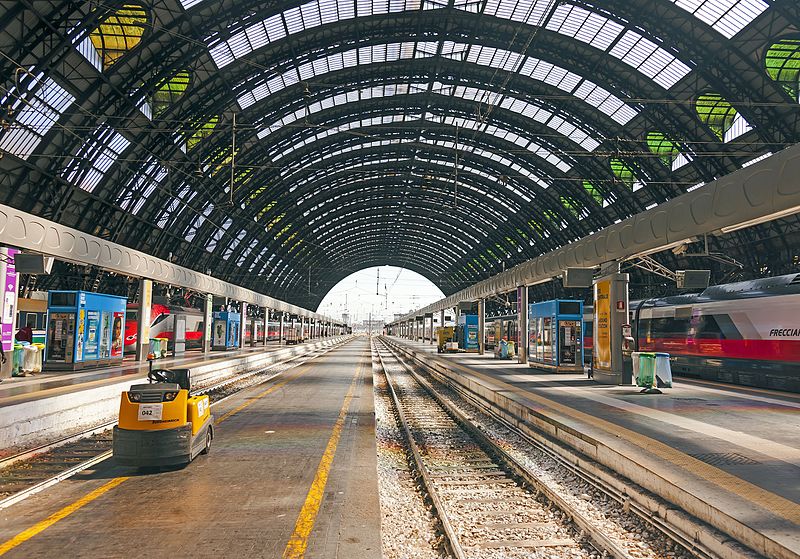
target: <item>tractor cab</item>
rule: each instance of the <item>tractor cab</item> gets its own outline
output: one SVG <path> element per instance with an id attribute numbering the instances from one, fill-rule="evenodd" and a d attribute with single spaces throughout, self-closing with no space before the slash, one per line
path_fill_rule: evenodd
<path id="1" fill-rule="evenodd" d="M 148 384 L 133 384 L 129 390 L 121 393 L 119 421 L 113 432 L 113 455 L 118 464 L 143 467 L 172 466 L 190 463 L 199 453 L 208 453 L 213 437 L 213 417 L 210 412 L 210 403 L 207 395 L 191 395 L 191 369 L 151 369 L 148 374 Z"/>

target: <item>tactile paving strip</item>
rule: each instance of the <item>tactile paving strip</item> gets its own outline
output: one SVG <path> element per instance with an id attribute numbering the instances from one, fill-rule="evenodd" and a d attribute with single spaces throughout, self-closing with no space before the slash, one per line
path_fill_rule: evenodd
<path id="1" fill-rule="evenodd" d="M 757 465 L 762 463 L 760 462 L 738 453 L 694 453 L 689 455 L 709 464 L 717 466 L 742 465 Z"/>

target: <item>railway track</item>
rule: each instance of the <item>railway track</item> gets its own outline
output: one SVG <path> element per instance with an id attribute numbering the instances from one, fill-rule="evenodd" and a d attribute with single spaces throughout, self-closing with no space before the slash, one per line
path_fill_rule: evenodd
<path id="1" fill-rule="evenodd" d="M 111 457 L 112 429 L 116 420 L 19 453 L 0 460 L 0 510 L 7 508 Z M 192 395 L 208 394 L 212 407 L 243 389 L 268 382 L 287 370 L 316 358 L 341 345 L 337 344 L 312 353 L 214 381 L 201 380 L 198 388 L 192 391 Z"/>
<path id="2" fill-rule="evenodd" d="M 414 374 L 383 342 L 375 341 L 374 348 L 380 360 L 413 463 L 431 506 L 439 521 L 448 553 L 459 559 L 486 557 L 528 557 L 532 556 L 563 557 L 634 557 L 628 551 L 605 535 L 604 530 L 526 471 L 470 423 L 465 415 L 437 397 L 427 382 Z"/>

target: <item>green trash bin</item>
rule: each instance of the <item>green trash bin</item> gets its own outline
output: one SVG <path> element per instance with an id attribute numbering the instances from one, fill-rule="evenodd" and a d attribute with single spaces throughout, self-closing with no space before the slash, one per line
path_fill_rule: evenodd
<path id="1" fill-rule="evenodd" d="M 656 355 L 652 352 L 639 352 L 638 365 L 638 369 L 636 372 L 636 382 L 637 386 L 648 389 L 654 387 L 656 382 L 655 379 Z"/>
<path id="2" fill-rule="evenodd" d="M 23 345 L 15 343 L 13 346 L 12 369 L 12 377 L 24 376 L 22 372 L 23 350 Z"/>

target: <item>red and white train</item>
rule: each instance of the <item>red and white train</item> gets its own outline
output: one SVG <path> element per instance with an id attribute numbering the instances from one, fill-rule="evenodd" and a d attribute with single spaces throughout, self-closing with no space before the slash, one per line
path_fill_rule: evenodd
<path id="1" fill-rule="evenodd" d="M 203 326 L 203 313 L 198 309 L 173 305 L 152 304 L 151 311 L 150 338 L 167 338 L 171 348 L 171 342 L 174 338 L 174 322 L 171 318 L 176 315 L 182 315 L 186 317 L 186 333 L 185 337 L 187 348 L 198 348 L 202 346 Z M 139 320 L 138 305 L 129 303 L 126 310 L 125 335 L 125 353 L 134 350 L 137 342 L 138 324 Z"/>
<path id="2" fill-rule="evenodd" d="M 662 351 L 671 354 L 673 373 L 736 384 L 800 392 L 800 273 L 709 287 L 701 293 L 631 302 L 631 323 L 641 351 Z"/>
<path id="3" fill-rule="evenodd" d="M 186 331 L 185 336 L 187 348 L 200 348 L 202 344 L 202 339 L 204 327 L 202 311 L 195 308 L 185 307 L 174 305 L 152 304 L 151 311 L 150 338 L 166 338 L 170 347 L 174 338 L 174 321 L 172 317 L 176 315 L 183 315 L 186 319 Z M 126 353 L 135 349 L 137 341 L 138 315 L 138 305 L 129 303 L 126 310 L 125 337 L 125 349 Z M 267 327 L 267 340 L 278 340 L 280 326 L 278 321 L 269 321 Z M 302 340 L 304 336 L 290 333 L 292 323 L 288 321 L 284 325 L 284 339 Z M 262 320 L 255 321 L 256 341 L 263 342 L 264 337 Z M 250 319 L 245 326 L 245 343 L 249 344 L 252 336 Z M 294 327 L 299 331 L 299 324 Z"/>

